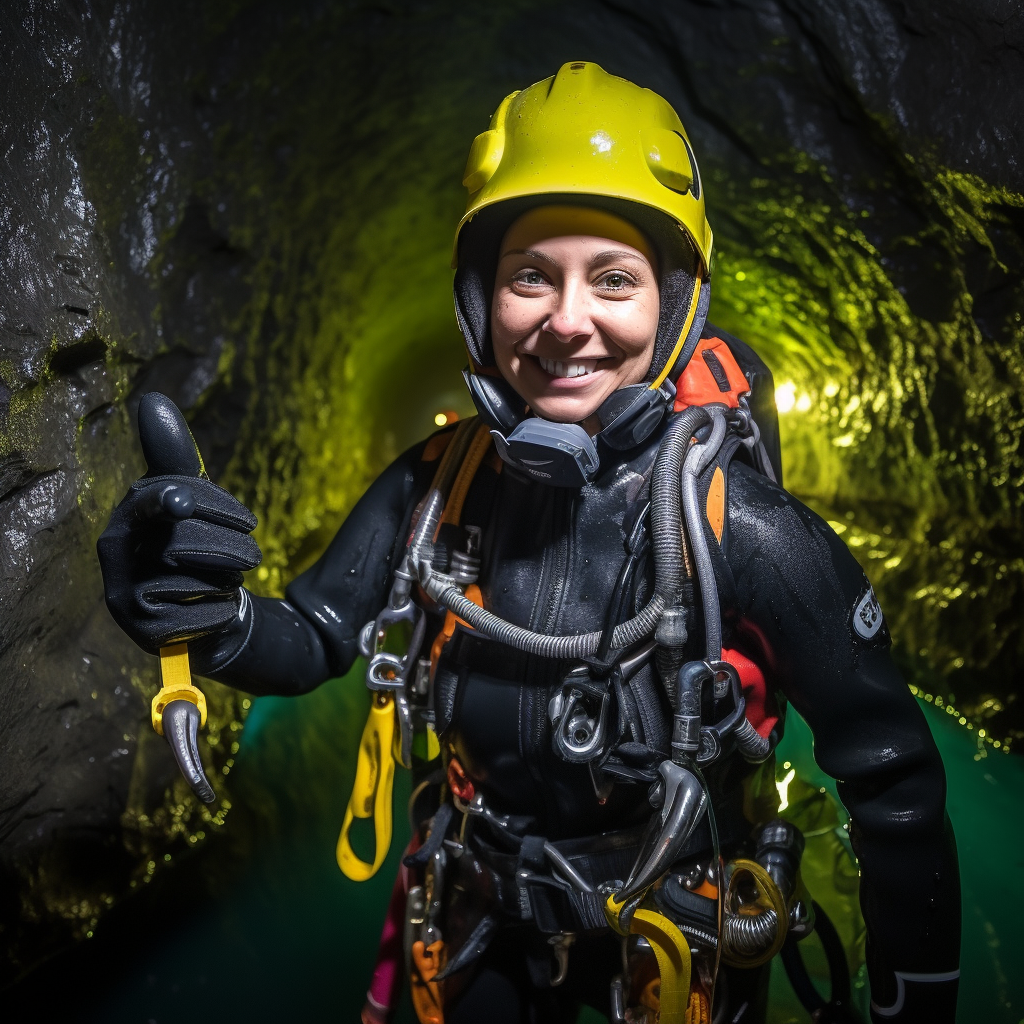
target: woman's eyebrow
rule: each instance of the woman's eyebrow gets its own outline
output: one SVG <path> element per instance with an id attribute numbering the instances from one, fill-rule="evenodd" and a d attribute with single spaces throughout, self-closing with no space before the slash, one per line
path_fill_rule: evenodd
<path id="1" fill-rule="evenodd" d="M 502 259 L 511 255 L 525 255 L 531 258 L 554 264 L 555 260 L 551 257 L 539 251 L 526 249 L 511 249 L 505 251 L 502 255 Z"/>
<path id="2" fill-rule="evenodd" d="M 626 250 L 606 250 L 597 253 L 593 256 L 591 262 L 596 263 L 618 260 L 624 258 L 631 259 L 647 263 L 646 258 L 639 253 Z"/>
<path id="3" fill-rule="evenodd" d="M 647 263 L 647 259 L 639 253 L 627 250 L 606 250 L 595 253 L 590 263 L 599 263 L 613 261 L 625 258 Z M 556 262 L 553 258 L 542 252 L 528 249 L 509 249 L 502 254 L 502 259 L 511 255 L 524 255 L 534 259 L 541 260 L 552 264 Z"/>

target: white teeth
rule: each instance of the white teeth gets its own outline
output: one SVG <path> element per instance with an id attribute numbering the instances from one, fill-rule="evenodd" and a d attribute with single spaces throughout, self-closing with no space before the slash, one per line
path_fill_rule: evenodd
<path id="1" fill-rule="evenodd" d="M 560 378 L 572 378 L 593 373 L 596 369 L 598 360 L 594 359 L 565 362 L 538 357 L 538 361 L 546 372 Z"/>

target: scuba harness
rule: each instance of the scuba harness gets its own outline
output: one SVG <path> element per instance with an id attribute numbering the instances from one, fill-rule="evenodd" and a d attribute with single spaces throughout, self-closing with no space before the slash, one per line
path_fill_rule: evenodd
<path id="1" fill-rule="evenodd" d="M 626 552 L 602 631 L 576 636 L 547 636 L 507 622 L 485 610 L 478 587 L 480 530 L 465 526 L 466 550 L 449 553 L 437 541 L 442 523 L 458 526 L 463 500 L 494 436 L 498 453 L 508 463 L 491 416 L 460 423 L 451 437 L 426 496 L 414 511 L 408 545 L 397 569 L 387 607 L 360 634 L 360 649 L 369 659 L 366 684 L 376 693 L 360 751 L 360 766 L 338 845 L 339 866 L 358 881 L 375 873 L 387 852 L 394 759 L 409 768 L 416 725 L 426 736 L 429 760 L 439 753 L 429 698 L 433 662 L 458 625 L 535 656 L 578 662 L 548 700 L 553 746 L 562 759 L 588 765 L 597 797 L 617 781 L 648 782 L 654 811 L 628 878 L 591 885 L 553 843 L 544 841 L 538 852 L 556 881 L 590 909 L 582 918 L 596 928 L 595 912 L 635 946 L 638 941 L 656 961 L 661 994 L 642 997 L 662 1022 L 707 1019 L 719 960 L 751 967 L 769 960 L 785 941 L 790 920 L 806 922 L 809 900 L 797 882 L 802 837 L 782 821 L 765 827 L 756 859 L 722 865 L 710 796 L 702 771 L 733 747 L 755 764 L 769 757 L 774 743 L 747 719 L 740 677 L 723 650 L 718 598 L 704 523 L 721 542 L 724 519 L 724 479 L 718 466 L 705 502 L 699 500 L 697 481 L 719 455 L 728 436 L 749 449 L 753 463 L 774 480 L 778 476 L 774 421 L 767 421 L 773 461 L 753 411 L 773 402 L 770 373 L 744 372 L 726 341 L 700 336 L 683 376 L 657 393 L 675 398 L 675 415 L 661 443 L 650 480 L 651 493 L 627 531 Z M 510 822 L 487 807 L 454 758 L 445 758 L 451 802 L 441 804 L 424 848 L 407 860 L 426 866 L 433 914 L 416 913 L 424 890 L 409 893 L 420 938 L 413 942 L 414 1001 L 421 1020 L 443 1021 L 438 985 L 481 955 L 497 924 L 488 914 L 447 964 L 438 924 L 446 845 L 461 843 L 446 838 L 454 809 L 472 818 L 509 837 Z M 632 674 L 651 657 L 673 711 L 670 759 L 636 742 L 623 695 Z M 635 572 L 653 548 L 655 591 L 639 613 L 620 622 Z M 695 869 L 686 886 L 667 871 L 686 854 L 688 839 L 710 828 L 712 861 Z M 354 817 L 374 817 L 377 848 L 371 865 L 356 858 L 347 837 Z M 705 660 L 683 663 L 696 582 L 704 609 Z M 445 626 L 432 645 L 433 658 L 423 657 L 426 615 L 411 598 L 415 586 L 445 614 Z M 625 1008 L 640 998 L 625 973 L 613 982 L 613 1019 L 625 1021 Z M 573 933 L 561 931 L 551 939 L 560 968 L 555 983 L 563 979 Z M 409 640 L 404 652 L 391 651 L 391 634 L 400 623 Z M 787 870 L 765 869 L 762 847 L 775 851 Z M 620 737 L 609 737 L 613 698 L 619 709 Z M 773 827 L 786 841 L 764 845 Z M 383 716 L 394 722 L 389 735 Z"/>

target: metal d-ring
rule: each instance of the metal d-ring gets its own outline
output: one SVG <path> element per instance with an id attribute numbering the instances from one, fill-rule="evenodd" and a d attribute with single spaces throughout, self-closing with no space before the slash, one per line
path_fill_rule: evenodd
<path id="1" fill-rule="evenodd" d="M 557 750 L 564 759 L 572 763 L 583 763 L 592 760 L 602 749 L 604 745 L 610 693 L 606 689 L 601 697 L 600 709 L 594 718 L 589 715 L 584 704 L 583 691 L 567 685 L 562 692 L 568 691 L 567 699 L 563 696 L 562 706 L 556 710 L 557 720 L 554 724 L 554 742 Z"/>

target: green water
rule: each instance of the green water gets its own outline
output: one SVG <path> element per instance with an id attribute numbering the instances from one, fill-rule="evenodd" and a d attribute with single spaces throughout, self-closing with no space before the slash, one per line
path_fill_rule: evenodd
<path id="1" fill-rule="evenodd" d="M 376 879 L 361 885 L 345 880 L 334 863 L 334 843 L 353 775 L 353 751 L 368 704 L 354 674 L 299 699 L 264 698 L 254 703 L 231 781 L 241 806 L 224 830 L 255 850 L 219 898 L 157 938 L 150 937 L 107 976 L 108 991 L 83 1000 L 81 1022 L 179 1024 L 286 1019 L 356 1021 L 376 953 L 377 935 L 408 827 L 399 812 L 391 854 Z M 922 704 L 948 769 L 950 812 L 958 838 L 964 897 L 964 950 L 959 1021 L 1016 1024 L 1024 1017 L 1024 981 L 1018 968 L 1024 949 L 1015 920 L 1024 906 L 1023 839 L 1019 794 L 1024 788 L 1024 765 L 1018 757 L 990 753 L 978 759 L 978 740 L 948 715 Z M 788 793 L 820 794 L 821 808 L 830 807 L 834 785 L 814 764 L 807 727 L 793 715 L 779 759 L 798 771 Z M 773 977 L 773 1023 L 807 1021 L 780 970 Z M 401 810 L 408 795 L 408 776 L 399 773 L 395 806 Z M 413 1021 L 407 1005 L 398 1020 Z M 820 901 L 843 897 L 815 892 Z M 855 879 L 851 864 L 839 872 Z M 824 828 L 820 838 L 827 840 L 834 829 Z M 601 1019 L 589 1012 L 580 1021 Z M 809 949 L 812 970 L 818 961 Z"/>

